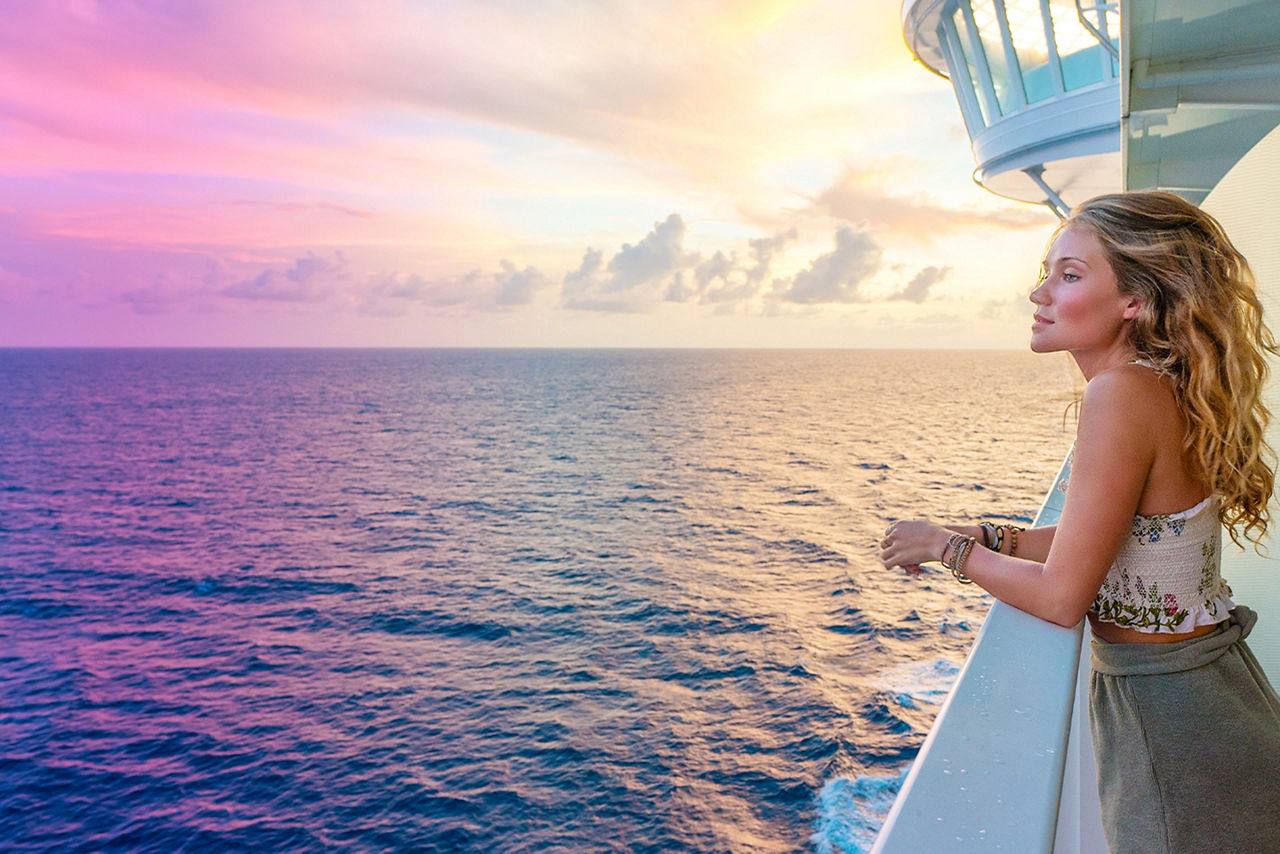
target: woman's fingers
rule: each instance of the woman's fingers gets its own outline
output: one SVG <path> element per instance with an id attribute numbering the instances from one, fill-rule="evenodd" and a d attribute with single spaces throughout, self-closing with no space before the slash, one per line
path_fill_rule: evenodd
<path id="1" fill-rule="evenodd" d="M 889 525 L 879 542 L 881 562 L 888 568 L 899 566 L 912 575 L 924 573 L 919 564 L 933 557 L 929 546 L 930 534 L 936 527 L 924 520 L 899 520 Z"/>

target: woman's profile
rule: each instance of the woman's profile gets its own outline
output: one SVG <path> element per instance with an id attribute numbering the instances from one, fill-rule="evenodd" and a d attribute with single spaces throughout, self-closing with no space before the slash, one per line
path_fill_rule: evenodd
<path id="1" fill-rule="evenodd" d="M 1037 353 L 1069 351 L 1086 379 L 1065 504 L 1057 526 L 1031 529 L 986 524 L 943 527 L 920 519 L 891 523 L 880 543 L 884 565 L 914 569 L 925 561 L 940 561 L 962 582 L 975 582 L 1000 599 L 1035 616 L 1069 627 L 1087 616 L 1093 633 L 1090 713 L 1105 831 L 1112 852 L 1266 851 L 1280 846 L 1280 701 L 1245 642 L 1257 615 L 1234 601 L 1219 568 L 1223 528 L 1235 543 L 1262 542 L 1275 475 L 1263 433 L 1270 416 L 1260 397 L 1274 340 L 1264 323 L 1249 266 L 1213 218 L 1178 196 L 1152 191 L 1101 196 L 1078 206 L 1056 232 L 1031 300 L 1035 307 L 1030 348 Z"/>

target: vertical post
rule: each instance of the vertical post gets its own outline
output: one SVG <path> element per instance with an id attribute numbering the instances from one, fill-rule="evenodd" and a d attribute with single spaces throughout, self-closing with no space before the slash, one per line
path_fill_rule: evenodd
<path id="1" fill-rule="evenodd" d="M 974 85 L 952 19 L 944 15 L 939 26 L 939 44 L 951 76 L 951 81 L 959 102 L 966 129 L 971 140 L 986 127 L 986 123 L 976 96 Z"/>
<path id="2" fill-rule="evenodd" d="M 1051 78 L 1054 89 L 1055 97 L 1065 94 L 1065 84 L 1061 64 L 1061 58 L 1057 48 L 1056 37 L 1050 5 L 1050 0 L 1040 0 L 1041 13 L 1045 36 Z"/>
<path id="3" fill-rule="evenodd" d="M 1025 86 L 1022 77 L 1022 73 L 1013 42 L 1006 11 L 1004 0 L 993 0 L 994 8 L 1006 62 L 1008 68 L 1010 88 L 1013 99 L 1012 113 L 1024 109 L 1027 105 Z"/>
<path id="4" fill-rule="evenodd" d="M 970 46 L 970 52 L 979 76 L 979 93 L 988 108 L 988 114 L 991 118 L 990 124 L 994 124 L 1002 114 L 990 72 L 989 63 L 979 37 L 969 0 L 964 0 L 958 7 L 965 20 L 966 35 Z"/>

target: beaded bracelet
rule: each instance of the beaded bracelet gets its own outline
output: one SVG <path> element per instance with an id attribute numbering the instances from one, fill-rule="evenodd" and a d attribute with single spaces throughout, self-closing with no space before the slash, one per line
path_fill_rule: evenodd
<path id="1" fill-rule="evenodd" d="M 1008 527 L 1010 534 L 1010 547 L 1009 556 L 1012 557 L 1016 556 L 1017 552 L 1017 533 L 1026 529 L 1011 525 L 1006 527 Z"/>

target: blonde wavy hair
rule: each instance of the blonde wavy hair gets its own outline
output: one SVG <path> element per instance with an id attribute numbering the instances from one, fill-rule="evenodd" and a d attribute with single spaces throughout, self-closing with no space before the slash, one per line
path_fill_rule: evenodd
<path id="1" fill-rule="evenodd" d="M 1219 518 L 1237 545 L 1247 538 L 1260 547 L 1270 521 L 1268 502 L 1273 492 L 1275 455 L 1263 435 L 1272 415 L 1260 397 L 1269 372 L 1266 356 L 1277 354 L 1275 339 L 1263 320 L 1254 276 L 1247 262 L 1213 217 L 1175 194 L 1150 191 L 1104 195 L 1079 204 L 1059 229 L 1083 228 L 1097 237 L 1117 278 L 1120 292 L 1137 297 L 1143 305 L 1130 327 L 1130 339 L 1138 355 L 1171 378 L 1175 397 L 1190 424 L 1183 449 L 1221 500 Z"/>

